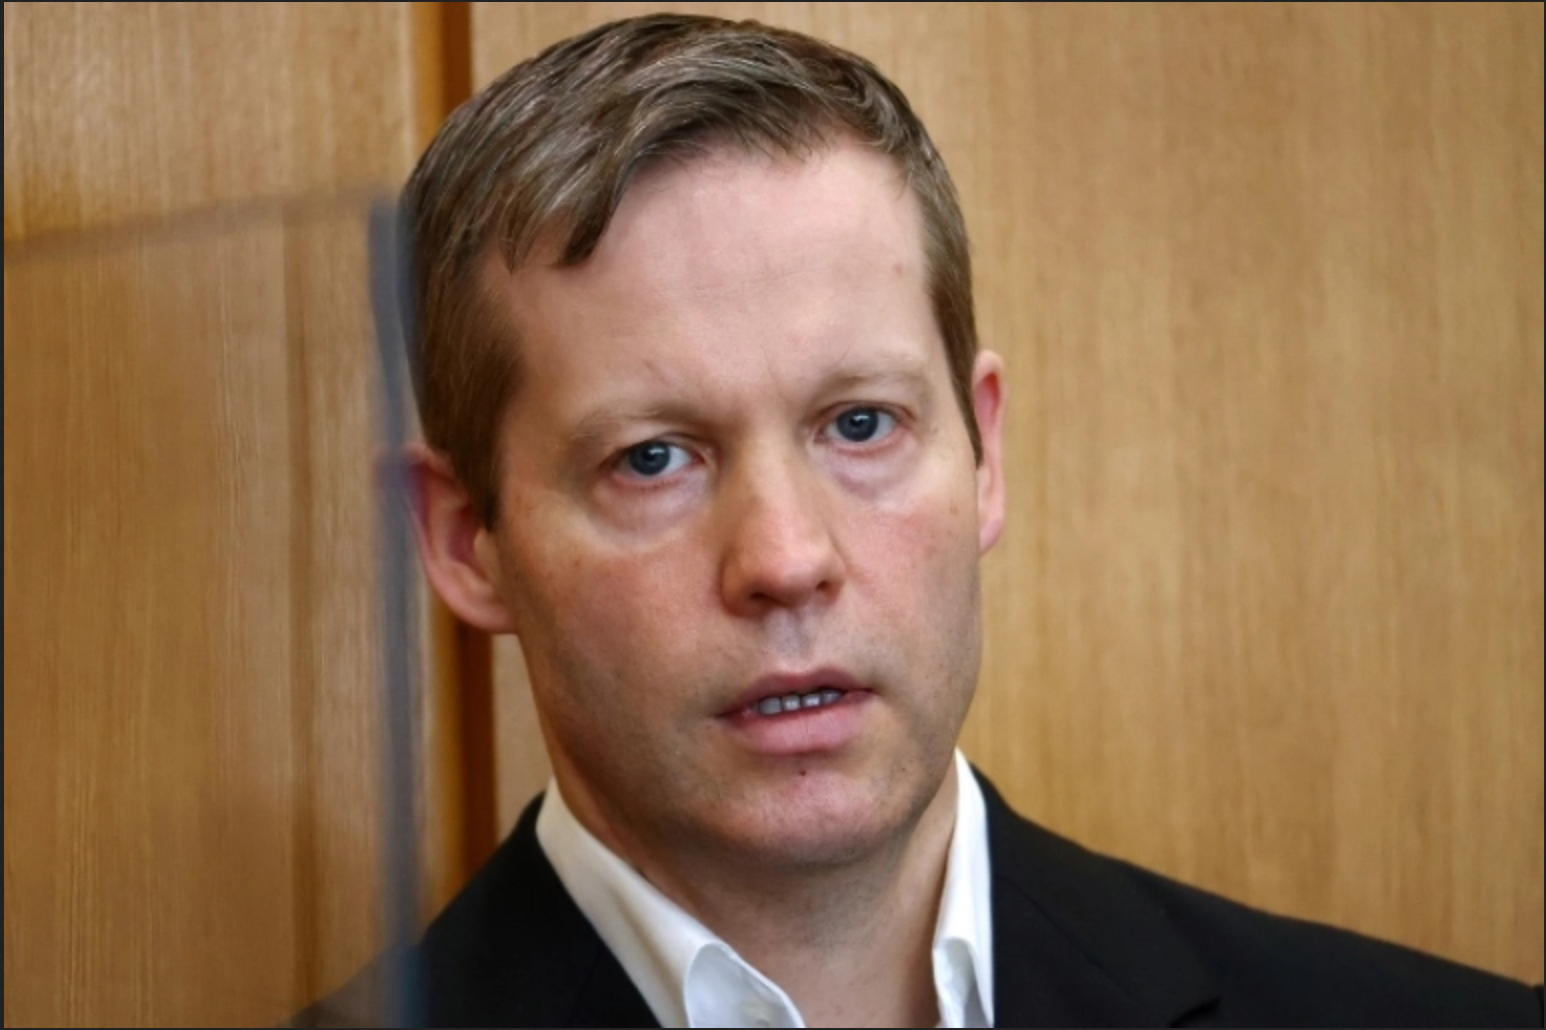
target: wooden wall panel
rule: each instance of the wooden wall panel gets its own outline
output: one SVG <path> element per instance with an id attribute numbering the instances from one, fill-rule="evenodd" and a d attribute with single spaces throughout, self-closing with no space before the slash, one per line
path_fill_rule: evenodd
<path id="1" fill-rule="evenodd" d="M 291 214 L 286 220 L 286 298 L 292 422 L 297 438 L 291 471 L 306 506 L 295 535 L 293 620 L 297 645 L 296 680 L 306 688 L 295 696 L 292 723 L 301 748 L 297 815 L 305 840 L 307 896 L 297 913 L 309 998 L 340 985 L 374 953 L 381 938 L 383 792 L 379 575 L 380 553 L 373 462 L 380 445 L 378 399 L 380 395 L 368 285 L 368 225 L 365 206 L 346 204 Z"/>
<path id="2" fill-rule="evenodd" d="M 1263 906 L 1338 922 L 1533 980 L 1542 977 L 1542 6 L 1537 4 L 990 4 L 526 3 L 473 5 L 474 72 L 479 85 L 544 45 L 609 18 L 665 7 L 759 19 L 819 34 L 872 57 L 907 90 L 951 163 L 974 236 L 983 340 L 1009 361 L 1011 524 L 986 567 L 988 653 L 965 748 L 1023 810 L 1079 839 Z M 519 695 L 519 658 L 504 650 L 500 703 L 508 708 L 500 813 L 509 820 L 542 775 L 528 760 L 538 741 Z"/>
<path id="3" fill-rule="evenodd" d="M 397 183 L 405 170 L 415 118 L 407 4 L 5 3 L 5 240 L 251 200 L 332 192 L 345 183 Z"/>
<path id="4" fill-rule="evenodd" d="M 416 45 L 430 4 L 5 4 L 6 546 L 6 1025 L 266 1025 L 344 979 L 379 943 L 380 797 L 375 511 L 371 497 L 376 385 L 360 189 L 401 181 L 423 130 L 417 98 L 433 60 Z"/>
<path id="5" fill-rule="evenodd" d="M 199 235 L 121 238 L 114 247 L 6 254 L 5 575 L 6 1026 L 235 1025 L 260 1014 L 276 1018 L 296 992 L 296 743 L 291 734 L 292 681 L 290 428 L 286 417 L 282 229 L 272 220 Z"/>
<path id="6" fill-rule="evenodd" d="M 1005 232 L 982 243 L 983 267 L 1003 270 L 998 331 L 1017 341 L 1014 469 L 1022 515 L 990 573 L 992 651 L 971 745 L 1027 806 L 1085 839 L 1264 905 L 1340 922 L 1527 977 L 1541 976 L 1541 408 L 1539 7 L 1207 6 L 1038 9 L 995 28 L 1002 47 L 1046 57 L 1025 62 L 1015 139 L 989 195 L 1016 197 Z"/>
<path id="7" fill-rule="evenodd" d="M 295 681 L 303 686 L 293 700 L 294 733 L 302 743 L 296 811 L 303 838 L 303 891 L 298 917 L 308 1000 L 335 990 L 381 949 L 384 907 L 386 769 L 381 624 L 381 562 L 378 462 L 384 458 L 381 368 L 369 289 L 368 200 L 362 196 L 285 208 L 287 349 L 289 356 L 292 428 L 296 438 L 290 467 L 301 504 L 293 540 Z M 469 874 L 463 844 L 466 773 L 453 749 L 460 737 L 450 643 L 439 638 L 430 599 L 417 581 L 412 603 L 418 622 L 393 658 L 418 671 L 423 699 L 418 754 L 392 756 L 391 762 L 418 762 L 420 795 L 413 800 L 421 827 L 420 900 L 426 918 L 443 907 Z"/>

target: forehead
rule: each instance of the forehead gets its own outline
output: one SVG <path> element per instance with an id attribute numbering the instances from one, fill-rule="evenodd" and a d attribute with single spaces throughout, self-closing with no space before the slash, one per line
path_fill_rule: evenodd
<path id="1" fill-rule="evenodd" d="M 634 177 L 594 252 L 578 266 L 559 266 L 557 244 L 542 245 L 514 276 L 498 275 L 497 287 L 515 302 L 514 313 L 553 314 L 575 294 L 600 290 L 638 301 L 674 290 L 740 286 L 808 269 L 810 260 L 820 258 L 834 271 L 868 271 L 880 260 L 898 274 L 922 270 L 923 254 L 916 203 L 892 160 L 858 144 L 838 141 L 801 158 L 766 155 L 721 144 L 705 153 L 664 158 L 648 165 Z"/>
<path id="2" fill-rule="evenodd" d="M 727 350 L 744 357 L 820 359 L 840 353 L 843 341 L 912 338 L 924 333 L 941 349 L 928 303 L 924 250 L 917 203 L 892 160 L 858 144 L 838 142 L 799 160 L 722 148 L 684 160 L 660 160 L 632 183 L 594 253 L 578 266 L 558 266 L 551 247 L 511 275 L 497 268 L 488 284 L 497 305 L 514 324 L 521 352 L 523 407 L 555 382 L 572 380 L 577 361 L 606 365 L 630 361 L 659 370 L 664 365 L 691 372 L 703 357 L 724 358 Z"/>
<path id="3" fill-rule="evenodd" d="M 684 159 L 668 158 L 650 164 L 631 185 L 590 263 L 601 276 L 623 264 L 655 286 L 692 282 L 699 285 L 739 284 L 760 275 L 794 273 L 816 257 L 838 267 L 869 270 L 878 262 L 889 263 L 896 272 L 905 272 L 922 263 L 916 204 L 893 161 L 860 144 L 842 141 L 819 148 L 805 157 L 776 156 L 724 146 Z"/>

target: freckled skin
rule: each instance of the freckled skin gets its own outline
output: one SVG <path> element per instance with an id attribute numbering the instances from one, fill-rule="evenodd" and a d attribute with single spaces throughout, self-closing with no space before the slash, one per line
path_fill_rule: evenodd
<path id="1" fill-rule="evenodd" d="M 502 427 L 501 520 L 475 542 L 526 655 L 535 698 L 561 790 L 585 826 L 660 883 L 684 882 L 712 867 L 782 873 L 855 862 L 903 842 L 929 806 L 946 804 L 952 752 L 980 666 L 978 557 L 996 538 L 1002 515 L 997 466 L 997 359 L 978 359 L 994 400 L 988 461 L 976 465 L 927 298 L 918 212 L 889 163 L 846 143 L 801 163 L 727 152 L 653 170 L 631 188 L 594 257 L 572 269 L 537 260 L 513 275 L 490 268 L 489 280 L 520 332 L 525 382 Z M 840 748 L 792 758 L 753 755 L 726 714 L 761 675 L 838 667 L 864 685 L 856 734 Z M 652 479 L 629 469 L 627 450 L 651 440 L 673 445 L 671 471 Z M 833 429 L 838 414 L 872 407 L 890 416 L 874 439 L 852 442 Z"/>

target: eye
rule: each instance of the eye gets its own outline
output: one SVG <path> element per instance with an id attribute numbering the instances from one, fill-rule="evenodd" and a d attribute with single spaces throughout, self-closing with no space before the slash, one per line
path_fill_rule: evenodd
<path id="1" fill-rule="evenodd" d="M 628 448 L 623 454 L 623 463 L 629 472 L 641 478 L 657 478 L 678 470 L 688 463 L 691 457 L 683 447 L 660 440 L 650 440 Z"/>
<path id="2" fill-rule="evenodd" d="M 856 407 L 844 411 L 833 420 L 829 429 L 844 441 L 851 443 L 865 443 L 885 437 L 895 428 L 896 420 L 890 413 L 874 407 Z"/>

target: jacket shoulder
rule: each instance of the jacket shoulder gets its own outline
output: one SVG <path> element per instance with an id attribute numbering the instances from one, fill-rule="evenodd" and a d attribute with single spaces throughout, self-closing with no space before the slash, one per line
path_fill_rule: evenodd
<path id="1" fill-rule="evenodd" d="M 658 1026 L 627 974 L 570 896 L 539 845 L 535 829 L 541 796 L 529 805 L 509 837 L 425 933 L 416 955 L 423 981 L 428 1026 L 591 1027 L 645 1027 Z"/>
<path id="2" fill-rule="evenodd" d="M 1048 924 L 1080 962 L 1069 969 L 1093 969 L 1112 995 L 1133 999 L 1147 1025 L 1212 1026 L 1466 1026 L 1543 1026 L 1541 991 L 1522 983 L 1406 947 L 1326 925 L 1270 913 L 1085 848 L 1015 814 L 986 780 L 982 781 L 988 807 L 995 886 L 995 939 L 1030 942 L 1025 925 Z M 1000 964 L 1015 965 L 1018 956 L 998 953 Z M 1085 997 L 1078 1011 L 1092 1011 Z"/>
<path id="3" fill-rule="evenodd" d="M 659 1026 L 624 971 L 567 892 L 539 845 L 534 828 L 541 797 L 530 804 L 509 837 L 431 924 L 418 945 L 406 953 L 385 954 L 347 985 L 288 1024 L 294 1026 L 399 1026 L 405 1023 L 382 1015 L 398 1008 L 385 1003 L 389 990 L 412 1011 L 408 1025 L 443 1027 L 650 1027 Z"/>
<path id="4" fill-rule="evenodd" d="M 1268 913 L 1125 863 L 1117 863 L 1139 891 L 1163 910 L 1179 936 L 1213 975 L 1219 994 L 1218 1008 L 1198 1025 L 1501 1027 L 1542 1026 L 1541 994 L 1525 984 L 1396 944 L 1314 922 Z"/>

